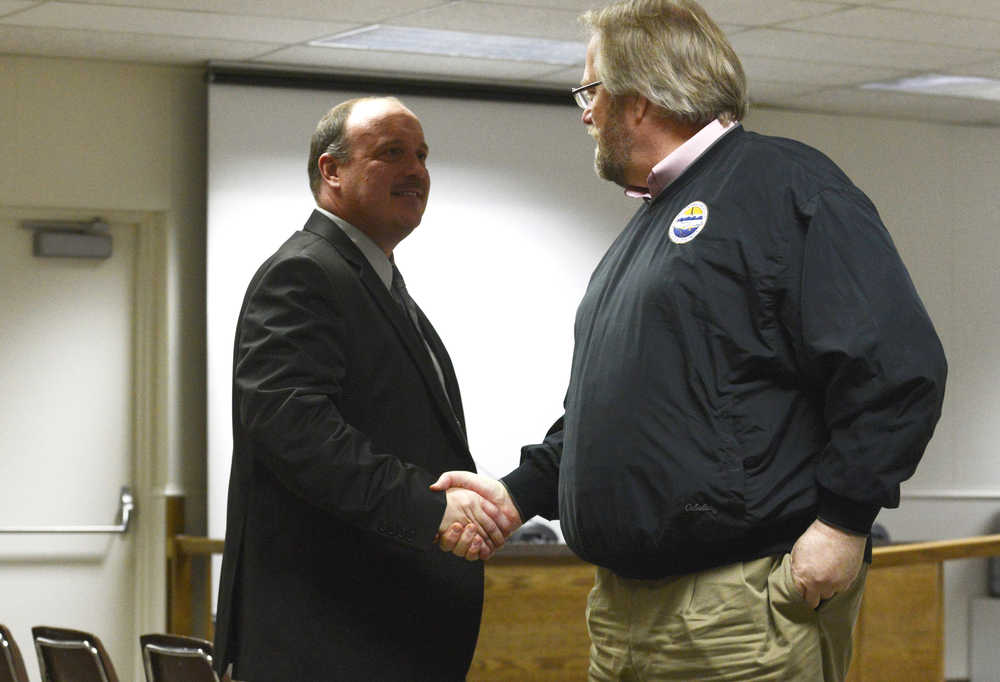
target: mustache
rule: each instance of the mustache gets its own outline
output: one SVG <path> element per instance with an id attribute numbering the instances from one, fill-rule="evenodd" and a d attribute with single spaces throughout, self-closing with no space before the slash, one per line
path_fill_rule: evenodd
<path id="1" fill-rule="evenodd" d="M 403 183 L 393 186 L 392 191 L 398 192 L 403 191 L 415 191 L 423 193 L 426 193 L 428 189 L 428 184 L 419 182 L 406 182 L 408 183 Z"/>

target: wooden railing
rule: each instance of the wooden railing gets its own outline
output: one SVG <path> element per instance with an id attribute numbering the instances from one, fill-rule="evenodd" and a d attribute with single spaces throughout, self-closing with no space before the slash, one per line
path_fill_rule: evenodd
<path id="1" fill-rule="evenodd" d="M 194 572 L 194 561 L 207 561 L 212 555 L 223 553 L 224 540 L 182 535 L 178 535 L 168 542 L 167 554 L 168 564 L 168 612 L 167 625 L 169 633 L 186 634 L 204 633 L 209 639 L 213 636 L 211 590 L 206 588 L 206 598 L 201 600 L 200 607 L 196 609 L 194 602 L 193 576 Z M 195 624 L 194 613 L 198 611 L 199 625 Z"/>
<path id="2" fill-rule="evenodd" d="M 906 675 L 909 682 L 943 679 L 944 620 L 942 563 L 951 560 L 1000 556 L 1000 534 L 955 540 L 901 544 L 874 548 L 865 599 L 855 633 L 855 653 L 849 681 L 885 680 L 886 669 L 898 674 L 900 661 L 909 659 L 915 671 Z M 550 615 L 558 601 L 566 611 L 558 620 L 566 649 L 574 658 L 552 664 L 552 638 L 542 638 L 548 650 L 539 652 L 539 659 L 555 672 L 549 677 L 535 668 L 528 677 L 532 679 L 568 680 L 566 671 L 578 667 L 577 657 L 585 659 L 588 644 L 582 624 L 586 594 L 592 581 L 584 575 L 590 568 L 563 546 L 534 546 L 512 546 L 498 553 L 488 564 L 486 605 L 480 643 L 469 679 L 481 680 L 506 679 L 517 671 L 497 667 L 509 664 L 508 653 L 491 651 L 488 633 L 511 633 L 519 624 L 502 621 L 505 616 L 489 607 L 491 603 L 510 603 L 510 599 L 539 603 L 539 622 Z M 212 633 L 210 590 L 206 589 L 204 599 L 196 599 L 192 583 L 195 564 L 223 551 L 224 540 L 179 534 L 168 536 L 168 630 L 177 634 Z M 536 596 L 508 594 L 534 583 L 565 588 L 551 600 Z M 531 654 L 528 633 L 521 640 L 519 656 L 530 667 Z M 566 586 L 569 565 L 579 564 L 579 576 Z M 567 618 L 581 621 L 578 633 L 568 634 Z M 559 572 L 555 582 L 545 577 L 552 571 Z"/>
<path id="3" fill-rule="evenodd" d="M 996 556 L 1000 555 L 1000 534 L 954 540 L 950 540 L 903 544 L 873 548 L 873 568 L 940 562 L 951 560 Z"/>

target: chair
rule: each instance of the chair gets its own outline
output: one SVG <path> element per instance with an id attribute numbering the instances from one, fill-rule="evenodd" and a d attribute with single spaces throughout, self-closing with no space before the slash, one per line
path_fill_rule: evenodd
<path id="1" fill-rule="evenodd" d="M 213 648 L 211 642 L 194 637 L 166 634 L 145 634 L 140 637 L 140 643 L 147 682 L 219 682 L 212 666 L 213 656 Z"/>
<path id="2" fill-rule="evenodd" d="M 46 626 L 35 626 L 32 630 L 41 673 L 42 682 L 120 682 L 111 660 L 99 638 L 90 633 L 76 630 Z"/>
<path id="3" fill-rule="evenodd" d="M 8 628 L 0 623 L 0 682 L 29 682 L 24 662 L 21 653 Z"/>

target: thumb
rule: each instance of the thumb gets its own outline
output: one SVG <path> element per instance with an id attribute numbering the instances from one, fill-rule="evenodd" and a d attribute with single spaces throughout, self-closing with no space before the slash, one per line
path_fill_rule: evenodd
<path id="1" fill-rule="evenodd" d="M 461 475 L 462 472 L 453 471 L 449 471 L 441 474 L 439 478 L 430 487 L 430 489 L 439 491 L 448 489 L 454 487 L 461 487 L 463 482 Z"/>
<path id="2" fill-rule="evenodd" d="M 451 481 L 451 472 L 446 472 L 441 474 L 439 478 L 430 486 L 430 489 L 439 491 L 446 490 L 452 486 Z"/>
<path id="3" fill-rule="evenodd" d="M 455 487 L 471 488 L 472 478 L 470 472 L 456 471 L 450 471 L 442 474 L 435 483 L 430 486 L 430 489 L 440 491 Z"/>

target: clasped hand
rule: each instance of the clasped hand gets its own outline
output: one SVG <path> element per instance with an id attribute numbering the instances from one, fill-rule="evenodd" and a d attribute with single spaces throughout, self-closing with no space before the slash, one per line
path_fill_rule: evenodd
<path id="1" fill-rule="evenodd" d="M 521 517 L 506 488 L 499 481 L 480 475 L 463 471 L 445 472 L 432 486 L 431 490 L 446 491 L 447 507 L 441 522 L 436 540 L 441 549 L 471 561 L 488 559 L 522 523 Z"/>

